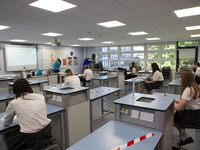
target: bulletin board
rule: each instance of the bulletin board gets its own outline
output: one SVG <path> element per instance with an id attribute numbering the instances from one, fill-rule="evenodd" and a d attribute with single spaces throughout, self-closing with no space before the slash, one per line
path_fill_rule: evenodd
<path id="1" fill-rule="evenodd" d="M 61 61 L 61 65 L 60 68 L 66 68 L 66 64 L 67 65 L 65 61 L 62 60 L 66 60 L 66 49 L 62 48 L 64 49 L 59 48 L 59 49 L 55 47 L 56 48 L 42 48 L 42 57 L 43 57 L 42 61 L 43 65 L 43 70 L 45 69 L 49 69 L 53 67 L 54 63 L 51 59 L 51 54 L 53 54 L 53 58 L 55 61 L 58 57 Z"/>

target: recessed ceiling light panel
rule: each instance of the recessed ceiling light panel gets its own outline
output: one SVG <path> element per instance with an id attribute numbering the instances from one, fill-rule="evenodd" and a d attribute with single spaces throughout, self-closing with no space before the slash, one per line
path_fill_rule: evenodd
<path id="1" fill-rule="evenodd" d="M 110 41 L 106 41 L 101 43 L 110 44 L 115 42 Z"/>
<path id="2" fill-rule="evenodd" d="M 97 23 L 97 24 L 108 28 L 121 26 L 125 26 L 126 24 L 120 22 L 115 20 L 115 21 L 104 22 L 102 23 Z"/>
<path id="3" fill-rule="evenodd" d="M 159 40 L 161 39 L 157 37 L 155 38 L 146 38 L 146 40 Z"/>
<path id="4" fill-rule="evenodd" d="M 11 27 L 8 26 L 0 25 L 0 30 L 3 30 Z"/>
<path id="5" fill-rule="evenodd" d="M 196 26 L 192 26 L 186 27 L 185 26 L 186 30 L 199 30 L 200 29 L 200 25 Z"/>
<path id="6" fill-rule="evenodd" d="M 74 44 L 72 45 L 69 46 L 80 46 L 82 45 Z"/>
<path id="7" fill-rule="evenodd" d="M 78 40 L 88 41 L 93 40 L 95 39 L 91 38 L 79 38 Z"/>
<path id="8" fill-rule="evenodd" d="M 26 40 L 14 39 L 9 41 L 16 42 L 25 42 Z"/>
<path id="9" fill-rule="evenodd" d="M 194 34 L 196 35 L 191 35 L 191 37 L 200 37 L 200 34 Z"/>
<path id="10" fill-rule="evenodd" d="M 177 16 L 177 17 L 181 18 L 179 17 L 186 17 L 191 16 L 200 15 L 200 6 L 196 7 L 194 7 L 185 9 L 177 10 L 174 11 Z"/>
<path id="11" fill-rule="evenodd" d="M 57 33 L 49 32 L 50 33 L 45 33 L 41 35 L 47 36 L 51 36 L 55 37 L 56 36 L 60 36 L 64 34 Z"/>
<path id="12" fill-rule="evenodd" d="M 143 31 L 139 31 L 141 32 L 135 32 L 127 33 L 134 36 L 140 35 L 144 35 L 149 34 Z"/>
<path id="13" fill-rule="evenodd" d="M 35 2 L 34 2 L 28 5 L 39 8 L 53 12 L 57 13 L 58 12 L 66 10 L 72 8 L 77 7 L 77 6 L 70 3 L 66 2 L 62 0 L 39 0 Z"/>

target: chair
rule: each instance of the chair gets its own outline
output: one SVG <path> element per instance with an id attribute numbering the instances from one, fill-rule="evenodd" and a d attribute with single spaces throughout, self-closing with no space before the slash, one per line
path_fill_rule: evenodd
<path id="1" fill-rule="evenodd" d="M 51 138 L 52 144 L 48 146 L 43 150 L 55 150 L 52 148 L 56 148 L 56 150 L 60 150 L 60 149 L 59 145 L 54 142 L 55 141 L 55 137 L 53 137 Z"/>
<path id="2" fill-rule="evenodd" d="M 180 147 L 181 137 L 185 130 L 185 129 L 189 128 L 187 129 L 196 129 L 194 130 L 199 129 L 200 129 L 200 126 L 195 126 L 197 127 L 187 127 L 182 130 L 179 134 L 179 140 L 177 146 L 178 149 L 180 149 Z"/>

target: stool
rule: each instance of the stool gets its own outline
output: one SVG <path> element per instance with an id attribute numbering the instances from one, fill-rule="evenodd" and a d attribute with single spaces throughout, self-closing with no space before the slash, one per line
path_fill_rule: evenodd
<path id="1" fill-rule="evenodd" d="M 91 89 L 91 80 L 88 80 L 84 83 L 86 83 L 86 87 L 90 87 Z"/>
<path id="2" fill-rule="evenodd" d="M 58 144 L 52 142 L 55 140 L 55 137 L 53 137 L 51 138 L 52 144 L 48 146 L 43 150 L 52 150 L 52 148 L 57 148 L 56 149 L 56 150 L 60 150 L 60 148 Z M 53 149 L 53 150 L 54 150 L 55 149 Z"/>
<path id="3" fill-rule="evenodd" d="M 179 134 L 179 140 L 177 146 L 178 149 L 180 149 L 180 147 L 181 137 L 186 128 L 185 128 L 182 130 L 181 131 Z M 191 128 L 193 127 L 186 127 L 189 129 L 200 129 L 200 126 L 198 126 L 196 127 Z"/>

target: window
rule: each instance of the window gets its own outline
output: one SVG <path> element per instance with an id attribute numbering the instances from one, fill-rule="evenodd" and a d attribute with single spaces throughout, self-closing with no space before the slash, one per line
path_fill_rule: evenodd
<path id="1" fill-rule="evenodd" d="M 132 58 L 131 54 L 127 53 L 122 53 L 120 58 L 123 59 L 132 59 Z"/>
<path id="2" fill-rule="evenodd" d="M 99 52 L 108 52 L 108 48 L 106 47 L 101 47 L 99 50 Z"/>
<path id="3" fill-rule="evenodd" d="M 161 61 L 161 68 L 166 67 L 170 67 L 171 69 L 175 69 L 176 65 L 175 67 L 176 63 L 176 61 Z"/>
<path id="4" fill-rule="evenodd" d="M 111 52 L 118 52 L 118 47 L 110 47 L 109 50 Z"/>
<path id="5" fill-rule="evenodd" d="M 118 54 L 110 54 L 110 59 L 118 59 Z"/>
<path id="6" fill-rule="evenodd" d="M 178 47 L 187 47 L 198 46 L 198 41 L 185 41 L 181 42 L 178 42 Z"/>
<path id="7" fill-rule="evenodd" d="M 100 56 L 100 60 L 107 59 L 108 59 L 108 54 L 101 54 Z"/>
<path id="8" fill-rule="evenodd" d="M 175 44 L 171 44 L 173 45 L 162 45 L 162 50 L 175 50 Z"/>
<path id="9" fill-rule="evenodd" d="M 162 59 L 174 59 L 175 57 L 175 52 L 166 52 L 162 53 Z"/>
<path id="10" fill-rule="evenodd" d="M 131 47 L 121 47 L 121 51 L 124 52 L 131 51 Z"/>
<path id="11" fill-rule="evenodd" d="M 136 51 L 144 51 L 144 46 L 133 46 L 133 50 Z"/>
<path id="12" fill-rule="evenodd" d="M 134 61 L 137 65 L 139 67 L 144 68 L 145 66 L 144 65 L 144 61 Z"/>
<path id="13" fill-rule="evenodd" d="M 148 59 L 159 59 L 159 53 L 148 53 Z"/>
<path id="14" fill-rule="evenodd" d="M 195 63 L 195 58 L 179 58 L 179 64 L 181 67 L 179 68 L 189 68 L 193 67 L 194 61 Z"/>
<path id="15" fill-rule="evenodd" d="M 101 62 L 103 67 L 108 67 L 108 61 L 99 61 Z"/>
<path id="16" fill-rule="evenodd" d="M 148 45 L 147 48 L 149 50 L 159 50 L 160 46 L 158 45 Z"/>
<path id="17" fill-rule="evenodd" d="M 133 59 L 144 59 L 144 53 L 134 53 L 133 55 Z"/>
<path id="18" fill-rule="evenodd" d="M 119 67 L 119 61 L 110 61 L 109 67 Z"/>
<path id="19" fill-rule="evenodd" d="M 127 69 L 127 67 L 131 66 L 131 61 L 121 61 L 120 64 L 121 67 L 126 67 Z"/>

